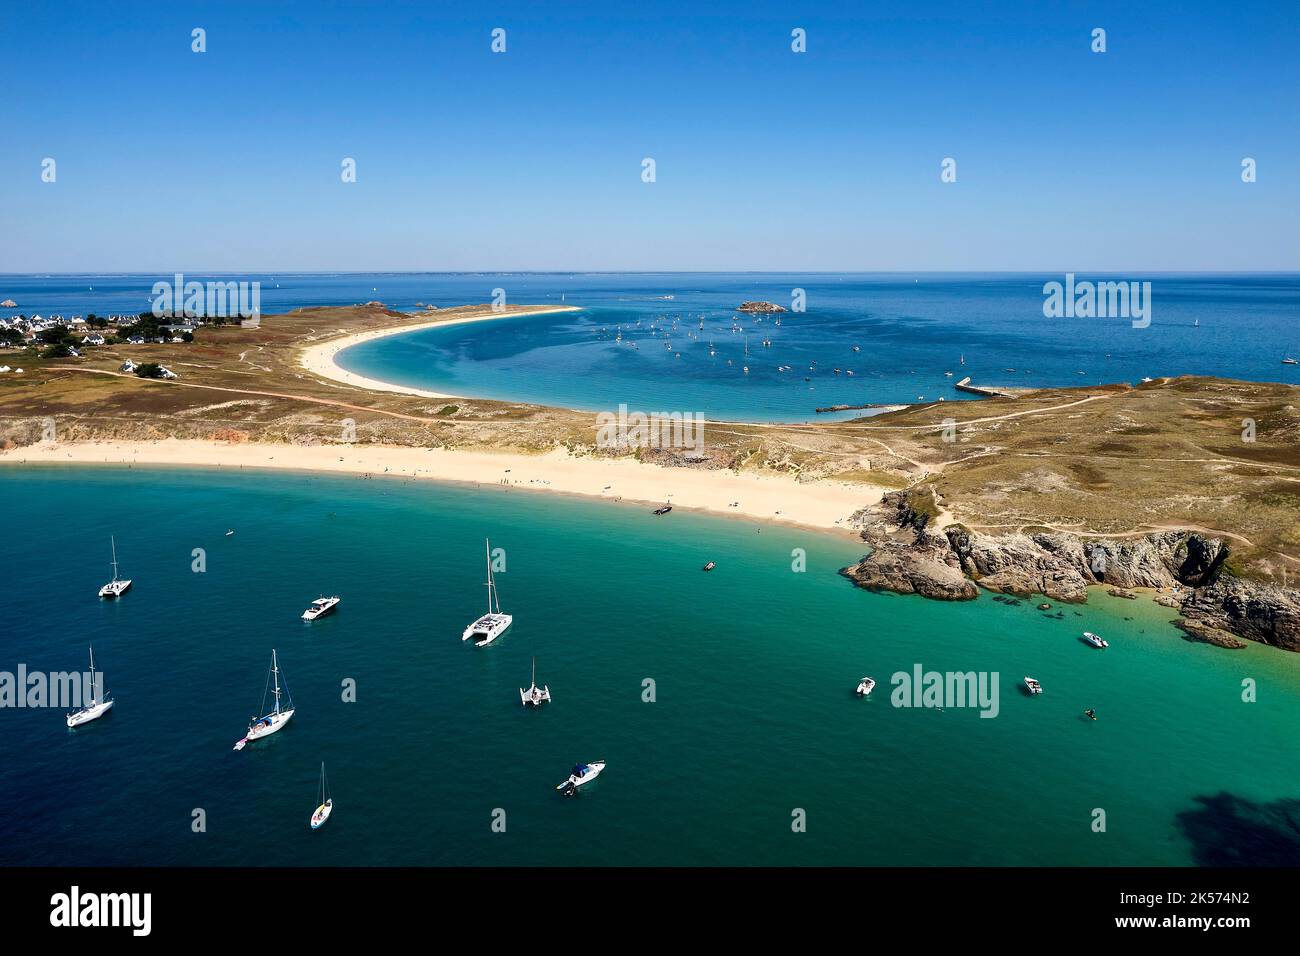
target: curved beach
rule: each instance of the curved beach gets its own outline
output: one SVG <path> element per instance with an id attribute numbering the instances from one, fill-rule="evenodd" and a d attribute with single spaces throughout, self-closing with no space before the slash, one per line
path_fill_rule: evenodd
<path id="1" fill-rule="evenodd" d="M 444 399 L 464 397 L 382 381 L 357 374 L 340 367 L 336 360 L 341 352 L 353 346 L 373 340 L 440 327 L 446 327 L 503 318 L 581 311 L 577 306 L 562 306 L 535 308 L 514 306 L 497 311 L 489 309 L 485 313 L 448 319 L 437 319 L 342 335 L 305 348 L 299 356 L 299 365 L 311 373 L 327 379 L 366 390 L 412 395 L 425 398 Z"/>

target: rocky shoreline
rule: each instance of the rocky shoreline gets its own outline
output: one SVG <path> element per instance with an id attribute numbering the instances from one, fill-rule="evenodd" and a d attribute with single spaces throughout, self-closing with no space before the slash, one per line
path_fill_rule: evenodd
<path id="1" fill-rule="evenodd" d="M 972 531 L 956 523 L 937 531 L 932 525 L 943 509 L 932 488 L 887 493 L 879 504 L 858 514 L 864 540 L 872 550 L 862 561 L 841 571 L 860 587 L 946 600 L 973 600 L 981 590 L 1023 597 L 1040 594 L 1064 603 L 1084 603 L 1090 586 L 1105 586 L 1127 598 L 1131 589 L 1154 589 L 1158 602 L 1177 609 L 1182 616 L 1176 623 L 1188 639 L 1233 648 L 1246 647 L 1241 638 L 1300 652 L 1300 590 L 1235 577 L 1224 568 L 1231 549 L 1223 540 L 1188 531 L 1164 531 L 1133 538 L 1083 537 L 1046 529 L 998 535 Z"/>

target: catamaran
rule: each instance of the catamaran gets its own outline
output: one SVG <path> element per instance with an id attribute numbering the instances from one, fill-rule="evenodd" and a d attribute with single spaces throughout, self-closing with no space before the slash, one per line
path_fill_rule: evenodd
<path id="1" fill-rule="evenodd" d="M 118 564 L 115 549 L 115 537 L 111 535 L 113 577 L 110 582 L 101 587 L 98 593 L 100 598 L 116 598 L 122 595 L 131 587 L 132 583 L 131 579 L 120 579 L 118 575 Z"/>
<path id="2" fill-rule="evenodd" d="M 538 688 L 535 681 L 535 656 L 532 660 L 532 681 L 529 690 L 520 689 L 521 703 L 526 706 L 538 706 L 544 702 L 549 702 L 551 698 L 548 686 Z"/>
<path id="3" fill-rule="evenodd" d="M 556 787 L 557 790 L 565 790 L 569 788 L 576 788 L 593 780 L 602 772 L 606 765 L 603 760 L 592 762 L 588 764 L 575 764 L 568 778 Z"/>
<path id="4" fill-rule="evenodd" d="M 241 750 L 249 743 L 275 733 L 284 727 L 295 713 L 291 696 L 286 685 L 282 691 L 276 651 L 273 649 L 271 666 L 260 709 L 265 715 L 251 720 L 245 737 L 235 743 L 233 750 Z M 266 692 L 274 682 L 274 707 L 270 712 L 265 709 Z M 281 707 L 281 694 L 289 698 L 287 707 Z"/>
<path id="5" fill-rule="evenodd" d="M 1095 633 L 1086 630 L 1082 635 L 1085 642 L 1095 648 L 1104 649 L 1109 646 L 1108 642 Z"/>
<path id="6" fill-rule="evenodd" d="M 340 596 L 334 596 L 317 598 L 302 614 L 302 620 L 311 621 L 333 612 L 340 601 Z"/>
<path id="7" fill-rule="evenodd" d="M 105 695 L 103 699 L 98 699 L 96 695 L 95 674 L 95 667 L 92 647 L 90 651 L 90 672 L 91 676 L 90 689 L 90 700 L 87 706 L 73 713 L 66 716 L 67 727 L 72 728 L 101 717 L 115 706 L 110 695 Z"/>
<path id="8" fill-rule="evenodd" d="M 490 542 L 485 538 L 485 547 L 487 558 L 488 611 L 464 630 L 462 637 L 462 641 L 474 638 L 476 646 L 485 646 L 499 637 L 512 624 L 512 616 L 501 612 L 498 595 L 495 584 L 491 558 Z"/>
<path id="9" fill-rule="evenodd" d="M 313 830 L 318 829 L 326 823 L 333 809 L 332 798 L 329 793 L 324 763 L 322 761 L 319 795 L 320 803 L 311 816 L 310 825 Z"/>
<path id="10" fill-rule="evenodd" d="M 862 679 L 856 689 L 857 696 L 866 696 L 870 694 L 876 685 L 875 680 L 869 676 Z"/>

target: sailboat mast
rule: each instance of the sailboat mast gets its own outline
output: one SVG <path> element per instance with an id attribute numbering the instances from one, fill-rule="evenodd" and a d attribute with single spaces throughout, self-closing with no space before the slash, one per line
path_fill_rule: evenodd
<path id="1" fill-rule="evenodd" d="M 91 684 L 91 698 L 90 702 L 91 706 L 95 705 L 97 702 L 95 690 L 95 668 L 93 656 L 93 646 L 90 649 L 90 662 Z"/>
<path id="2" fill-rule="evenodd" d="M 275 649 L 273 649 L 273 661 L 272 670 L 274 677 L 274 685 L 275 711 L 276 715 L 280 715 L 280 692 L 278 663 Z"/>
<path id="3" fill-rule="evenodd" d="M 485 538 L 485 555 L 487 567 L 488 607 L 488 614 L 495 613 L 495 592 L 494 579 L 492 569 L 490 551 L 490 540 Z"/>
<path id="4" fill-rule="evenodd" d="M 118 578 L 118 564 L 116 559 L 115 546 L 115 536 L 110 535 L 112 554 L 113 576 L 115 582 Z"/>

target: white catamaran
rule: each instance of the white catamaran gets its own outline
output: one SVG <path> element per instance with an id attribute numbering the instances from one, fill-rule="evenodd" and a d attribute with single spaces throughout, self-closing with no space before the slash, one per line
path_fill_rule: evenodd
<path id="1" fill-rule="evenodd" d="M 464 630 L 462 640 L 474 639 L 476 646 L 486 646 L 499 637 L 512 624 L 512 616 L 501 612 L 492 566 L 490 542 L 485 538 L 485 548 L 487 556 L 488 611 Z"/>
<path id="2" fill-rule="evenodd" d="M 111 696 L 106 694 L 102 699 L 97 698 L 95 684 L 95 667 L 92 647 L 90 651 L 90 672 L 91 676 L 89 704 L 72 714 L 66 716 L 67 727 L 72 728 L 101 717 L 115 706 Z"/>
<path id="3" fill-rule="evenodd" d="M 318 829 L 326 823 L 333 809 L 332 797 L 329 792 L 324 763 L 322 761 L 319 797 L 320 803 L 312 815 L 310 825 L 313 830 Z"/>
<path id="4" fill-rule="evenodd" d="M 535 681 L 535 656 L 532 660 L 532 683 L 528 690 L 520 689 L 521 703 L 526 706 L 530 705 L 537 706 L 544 702 L 549 702 L 551 698 L 549 687 L 545 686 L 538 688 Z"/>
<path id="5" fill-rule="evenodd" d="M 251 720 L 246 735 L 234 745 L 234 750 L 241 750 L 249 743 L 275 733 L 284 727 L 295 713 L 291 696 L 286 685 L 282 691 L 276 651 L 273 649 L 271 666 L 260 709 L 264 715 Z M 265 706 L 266 692 L 274 682 L 274 705 L 272 711 L 266 711 Z M 281 694 L 289 698 L 287 707 L 281 708 Z"/>
<path id="6" fill-rule="evenodd" d="M 98 593 L 100 598 L 116 598 L 122 595 L 131 587 L 132 583 L 130 579 L 120 579 L 118 575 L 118 564 L 115 549 L 115 537 L 111 535 L 113 577 L 110 582 L 101 587 Z"/>

